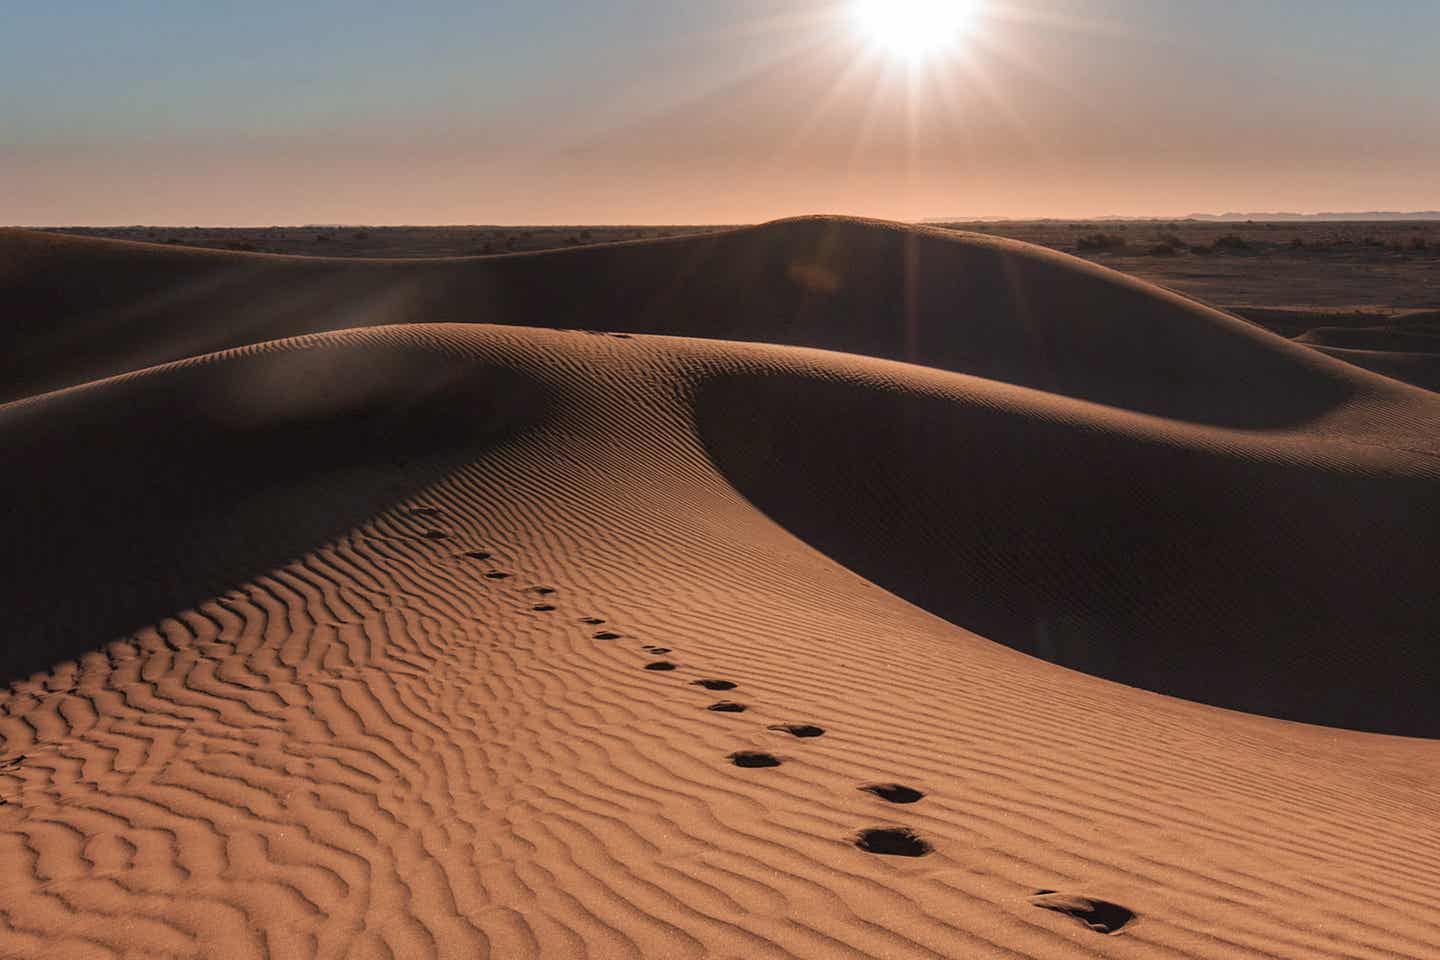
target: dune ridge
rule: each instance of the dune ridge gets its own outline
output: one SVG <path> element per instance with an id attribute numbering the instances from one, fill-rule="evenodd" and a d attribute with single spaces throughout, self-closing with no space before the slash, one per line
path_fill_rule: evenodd
<path id="1" fill-rule="evenodd" d="M 842 234 L 831 269 L 852 297 L 781 332 L 811 347 L 701 340 L 739 300 L 791 307 L 816 293 L 734 292 L 719 270 L 706 314 L 704 272 L 644 324 L 670 324 L 672 337 L 624 331 L 638 291 L 547 317 L 540 292 L 505 325 L 417 322 L 313 333 L 339 313 L 287 312 L 294 336 L 165 362 L 163 337 L 66 357 L 61 342 L 97 328 L 98 306 L 65 313 L 33 272 L 1 281 L 5 303 L 36 307 L 22 336 L 55 366 L 30 371 L 0 415 L 0 437 L 27 468 L 3 473 L 9 632 L 0 711 L 0 956 L 1187 957 L 1440 957 L 1434 741 L 1341 728 L 1423 734 L 1437 670 L 1433 590 L 1440 397 L 1341 363 L 1188 301 L 1052 254 L 862 222 L 808 221 L 729 236 L 786 281 L 815 231 Z M 219 295 L 192 318 L 195 343 L 268 328 Z M 908 301 L 922 328 L 897 327 L 893 271 L 915 243 L 933 281 Z M 1071 627 L 1084 615 L 1086 643 L 1021 653 L 1010 628 L 1039 618 Z M 694 253 L 680 240 L 605 249 L 634 279 Z M 236 286 L 252 304 L 303 296 L 276 272 Z M 122 251 L 147 284 L 176 267 Z M 543 261 L 561 292 L 578 250 Z M 1113 651 L 1150 672 L 1113 683 Z M 607 334 L 539 328 L 583 315 Z M 815 348 L 868 343 L 893 360 Z M 110 378 L 39 392 L 102 368 Z M 85 289 L 86 252 L 67 281 Z M 425 269 L 493 270 L 470 260 Z"/>

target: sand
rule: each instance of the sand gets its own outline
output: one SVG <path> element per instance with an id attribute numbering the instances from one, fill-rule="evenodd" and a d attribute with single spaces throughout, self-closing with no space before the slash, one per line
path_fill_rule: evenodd
<path id="1" fill-rule="evenodd" d="M 1010 240 L 817 217 L 721 234 L 497 258 L 420 262 L 306 260 L 11 232 L 0 238 L 3 378 L 5 689 L 0 701 L 0 957 L 1440 957 L 1440 771 L 1435 560 L 1440 553 L 1440 398 L 1115 272 Z"/>

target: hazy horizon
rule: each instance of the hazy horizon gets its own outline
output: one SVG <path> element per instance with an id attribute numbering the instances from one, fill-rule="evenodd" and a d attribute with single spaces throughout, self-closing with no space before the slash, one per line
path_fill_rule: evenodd
<path id="1" fill-rule="evenodd" d="M 299 8 L 265 1 L 230 10 L 168 7 L 153 1 L 12 10 L 0 47 L 0 112 L 8 137 L 0 162 L 0 207 L 7 222 L 28 224 L 279 225 L 326 224 L 725 224 L 825 211 L 905 220 L 1010 218 L 1183 217 L 1204 210 L 1433 210 L 1440 207 L 1440 125 L 1423 121 L 1440 113 L 1430 46 L 1440 31 L 1440 4 L 1398 0 L 1379 14 L 1336 0 L 1202 8 L 1175 0 L 979 0 L 973 21 L 952 48 L 923 60 L 896 58 L 858 28 L 852 4 L 827 0 L 739 0 L 722 6 L 621 0 L 600 10 L 568 0 L 472 5 L 438 2 L 421 12 L 327 0 Z"/>
<path id="2" fill-rule="evenodd" d="M 1067 217 L 1042 216 L 1024 217 L 997 215 L 983 217 L 963 215 L 910 218 L 902 221 L 921 225 L 969 222 L 1092 222 L 1228 222 L 1248 219 L 1258 222 L 1334 223 L 1375 221 L 1419 222 L 1440 220 L 1440 211 L 1333 211 L 1302 213 L 1284 211 L 1264 212 L 1244 212 L 1130 215 L 1098 214 Z M 537 222 L 518 222 L 382 223 L 367 221 L 307 222 L 286 223 L 177 223 L 146 222 L 126 223 L 32 223 L 6 225 L 25 228 L 96 229 L 224 229 L 245 230 L 276 229 L 391 228 L 520 228 L 617 227 L 636 228 L 740 226 L 763 221 L 616 222 L 610 223 L 574 221 L 541 223 Z M 816 212 L 794 216 L 826 216 L 833 212 Z"/>

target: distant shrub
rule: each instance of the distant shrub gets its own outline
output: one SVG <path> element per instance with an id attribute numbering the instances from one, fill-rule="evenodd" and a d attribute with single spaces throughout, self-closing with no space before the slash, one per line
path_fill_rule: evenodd
<path id="1" fill-rule="evenodd" d="M 314 238 L 314 242 L 329 242 L 332 238 L 327 234 L 317 234 Z"/>
<path id="2" fill-rule="evenodd" d="M 232 244 L 232 249 L 243 252 L 257 252 L 258 248 L 255 244 L 247 242 Z"/>
<path id="3" fill-rule="evenodd" d="M 1159 243 L 1170 246 L 1178 250 L 1183 249 L 1186 245 L 1177 233 L 1169 232 L 1160 234 L 1157 239 Z"/>
<path id="4" fill-rule="evenodd" d="M 1150 247 L 1148 253 L 1153 256 L 1168 257 L 1177 256 L 1180 251 L 1180 247 L 1167 243 L 1157 243 Z"/>
<path id="5" fill-rule="evenodd" d="M 1251 243 L 1241 236 L 1234 234 L 1227 234 L 1216 238 L 1213 242 L 1213 249 L 1217 251 L 1246 251 L 1252 249 Z"/>
<path id="6" fill-rule="evenodd" d="M 1301 237 L 1297 236 L 1291 239 L 1291 248 L 1302 249 L 1306 248 L 1306 241 Z"/>
<path id="7" fill-rule="evenodd" d="M 1427 249 L 1427 242 L 1425 237 L 1418 236 L 1411 239 L 1411 247 L 1413 250 L 1422 251 Z"/>
<path id="8" fill-rule="evenodd" d="M 586 229 L 581 231 L 579 235 L 580 239 L 585 240 L 591 240 L 593 236 L 592 231 Z"/>
<path id="9" fill-rule="evenodd" d="M 1120 249 L 1126 246 L 1126 238 L 1117 234 L 1098 232 L 1079 236 L 1076 241 L 1077 250 L 1085 252 L 1107 251 Z"/>
<path id="10" fill-rule="evenodd" d="M 357 231 L 352 235 L 355 240 L 368 240 L 370 236 L 367 231 Z"/>

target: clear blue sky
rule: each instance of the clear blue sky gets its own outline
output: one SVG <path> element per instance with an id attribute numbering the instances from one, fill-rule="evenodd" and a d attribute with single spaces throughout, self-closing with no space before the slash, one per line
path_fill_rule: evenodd
<path id="1" fill-rule="evenodd" d="M 878 50 L 857 27 L 847 3 L 824 0 L 481 0 L 469 3 L 277 2 L 71 2 L 39 5 L 0 0 L 0 223 L 738 222 L 819 210 L 882 216 L 1176 214 L 1206 209 L 1440 209 L 1440 3 L 1435 0 L 1215 2 L 1184 0 L 985 0 L 968 38 L 945 55 L 915 64 Z"/>

